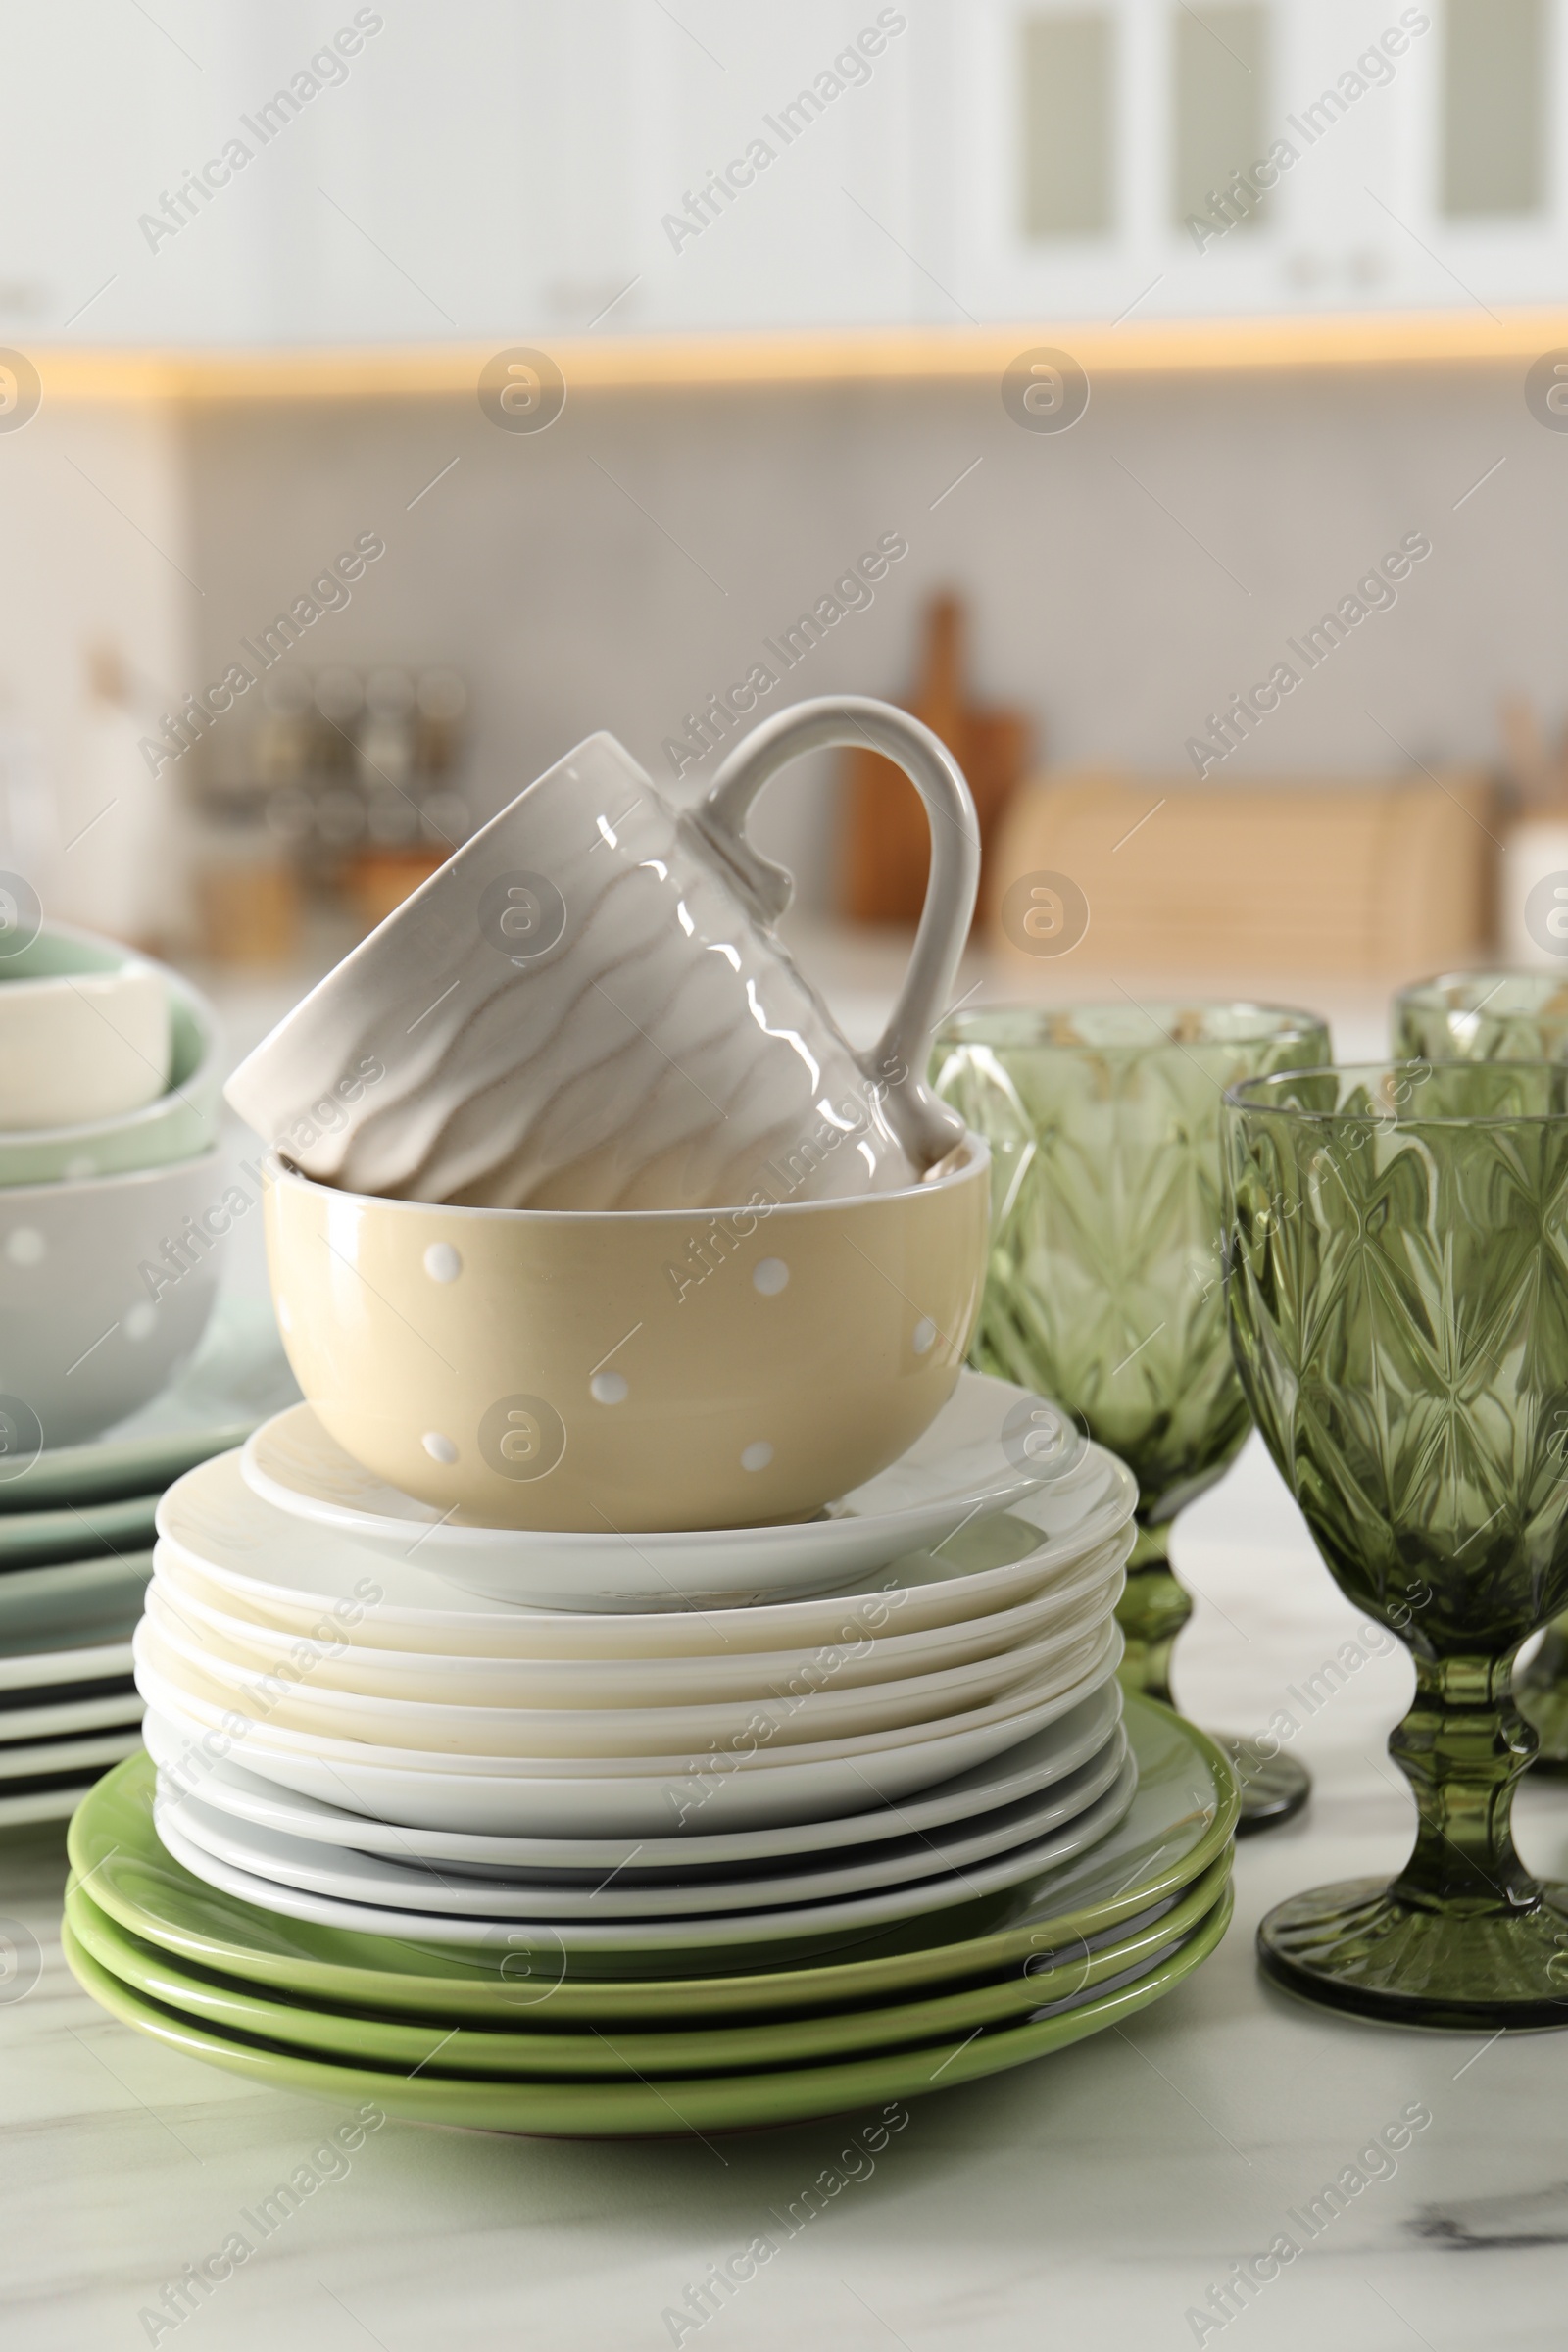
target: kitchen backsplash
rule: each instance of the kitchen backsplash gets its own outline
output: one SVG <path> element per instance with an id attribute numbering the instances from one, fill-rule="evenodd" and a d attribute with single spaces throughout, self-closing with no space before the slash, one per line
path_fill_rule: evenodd
<path id="1" fill-rule="evenodd" d="M 0 517 L 29 593 L 16 600 L 0 682 L 60 789 L 56 906 L 111 922 L 123 842 L 154 830 L 178 906 L 168 779 L 188 764 L 230 787 L 254 764 L 263 705 L 260 648 L 272 683 L 332 668 L 455 673 L 468 691 L 464 795 L 483 817 L 584 733 L 607 726 L 678 797 L 697 793 L 747 717 L 830 689 L 898 693 L 909 682 L 926 597 L 951 583 L 969 600 L 976 689 L 1029 712 L 1048 760 L 1170 775 L 1197 767 L 1190 747 L 1329 612 L 1342 617 L 1336 644 L 1221 772 L 1351 773 L 1494 760 L 1496 694 L 1518 688 L 1554 716 L 1561 709 L 1559 597 L 1542 513 L 1542 440 L 1513 370 L 1481 366 L 1441 374 L 1246 373 L 1102 379 L 1073 431 L 1022 430 L 991 382 L 761 391 L 577 394 L 547 432 L 498 431 L 476 399 L 199 406 L 181 421 L 154 408 L 58 409 L 32 424 L 33 482 L 0 468 Z M 256 678 L 179 762 L 122 760 L 123 790 L 110 791 L 92 745 L 85 651 L 62 627 L 95 577 L 136 686 L 138 738 L 238 663 Z M 834 821 L 822 771 L 768 798 L 758 835 L 796 868 L 807 907 L 827 903 Z M 1412 532 L 1432 543 L 1396 594 L 1355 618 L 1355 583 Z M 1485 567 L 1513 582 L 1507 602 L 1474 597 Z M 147 927 L 147 882 L 114 926 Z M 380 543 L 349 581 L 337 560 Z"/>

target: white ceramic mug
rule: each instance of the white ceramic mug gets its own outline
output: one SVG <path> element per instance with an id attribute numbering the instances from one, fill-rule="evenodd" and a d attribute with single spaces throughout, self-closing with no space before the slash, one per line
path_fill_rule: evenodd
<path id="1" fill-rule="evenodd" d="M 306 1174 L 355 1193 L 466 1205 L 580 1209 L 718 1206 L 747 1201 L 766 1169 L 800 1200 L 900 1188 L 917 1180 L 959 1143 L 962 1123 L 926 1090 L 926 1055 L 971 922 L 979 869 L 978 826 L 963 775 L 938 737 L 905 712 L 863 697 L 829 697 L 782 710 L 734 749 L 700 807 L 678 816 L 612 736 L 591 736 L 486 825 L 311 993 L 233 1074 L 225 1093 L 238 1112 Z M 796 756 L 840 744 L 874 748 L 896 760 L 920 790 L 932 821 L 931 878 L 908 971 L 889 1025 L 869 1055 L 856 1055 L 771 929 L 791 897 L 791 877 L 748 843 L 743 822 L 758 790 Z"/>

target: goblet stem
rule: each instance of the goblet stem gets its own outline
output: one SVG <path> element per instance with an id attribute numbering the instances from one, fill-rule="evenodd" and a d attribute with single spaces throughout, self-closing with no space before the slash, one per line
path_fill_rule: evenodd
<path id="1" fill-rule="evenodd" d="M 1514 1676 L 1514 1692 L 1526 1719 L 1538 1736 L 1539 1745 L 1533 1768 L 1537 1774 L 1568 1775 L 1568 1618 L 1559 1617 L 1549 1625 L 1538 1651 L 1529 1664 Z"/>
<path id="2" fill-rule="evenodd" d="M 1411 1784 L 1419 1814 L 1414 1850 L 1391 1888 L 1396 1898 L 1414 1907 L 1447 1914 L 1525 1910 L 1540 1900 L 1540 1888 L 1517 1855 L 1509 1823 L 1515 1787 L 1537 1749 L 1537 1737 L 1511 1695 L 1511 1652 L 1502 1658 L 1417 1656 L 1415 1702 L 1389 1739 L 1389 1750 Z"/>
<path id="3" fill-rule="evenodd" d="M 1127 1565 L 1125 1590 L 1115 1612 L 1127 1645 L 1119 1675 L 1125 1689 L 1174 1707 L 1170 1679 L 1170 1657 L 1176 1639 L 1192 1614 L 1193 1602 L 1169 1566 L 1170 1524 L 1152 1528 L 1139 1518 L 1134 1548 Z"/>
<path id="4" fill-rule="evenodd" d="M 1277 1906 L 1260 1923 L 1257 1947 L 1265 1970 L 1291 1989 L 1343 2009 L 1403 2023 L 1464 2031 L 1568 2027 L 1568 1886 L 1539 1883 L 1524 1869 L 1513 1844 L 1509 1816 L 1515 1788 L 1535 1749 L 1535 1737 L 1511 1697 L 1508 1658 L 1417 1659 L 1416 1701 L 1388 1743 L 1417 1796 L 1418 1830 L 1410 1859 L 1391 1886 L 1369 1879 L 1320 1886 Z"/>
<path id="5" fill-rule="evenodd" d="M 1124 1688 L 1180 1711 L 1170 1687 L 1170 1662 L 1175 1641 L 1193 1613 L 1193 1600 L 1170 1567 L 1168 1551 L 1172 1521 L 1152 1527 L 1140 1517 L 1134 1548 L 1128 1563 L 1126 1588 L 1116 1613 L 1124 1635 L 1125 1652 L 1119 1673 Z M 1294 1758 L 1230 1734 L 1210 1733 L 1232 1761 L 1242 1788 L 1238 1835 L 1245 1836 L 1279 1825 L 1302 1809 L 1310 1791 L 1309 1775 Z"/>

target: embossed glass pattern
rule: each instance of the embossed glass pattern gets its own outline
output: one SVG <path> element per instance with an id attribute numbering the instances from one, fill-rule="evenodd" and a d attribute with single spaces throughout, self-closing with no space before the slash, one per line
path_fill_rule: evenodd
<path id="1" fill-rule="evenodd" d="M 1225 1089 L 1245 1077 L 1326 1060 L 1328 1032 L 1311 1013 L 1248 1004 L 1135 1005 L 988 1008 L 956 1016 L 937 1034 L 935 1085 L 992 1144 L 993 1228 L 988 1281 L 972 1359 L 979 1367 L 1053 1396 L 1131 1466 L 1140 1483 L 1139 1535 L 1119 1614 L 1128 1642 L 1123 1677 L 1133 1688 L 1170 1703 L 1170 1649 L 1193 1605 L 1168 1564 L 1169 1530 L 1177 1511 L 1224 1473 L 1250 1422 L 1230 1355 L 1222 1285 L 1221 1109 Z M 1245 1806 L 1254 1822 L 1288 1808 L 1241 1755 Z M 1295 1804 L 1305 1794 L 1304 1777 L 1292 1780 Z"/>
<path id="2" fill-rule="evenodd" d="M 1396 1058 L 1438 1061 L 1568 1061 L 1568 974 L 1546 971 L 1495 970 L 1446 974 L 1399 990 L 1393 1004 L 1392 1051 Z M 1540 1740 L 1535 1771 L 1568 1776 L 1568 1617 L 1554 1620 L 1531 1660 L 1514 1673 L 1515 1695 Z"/>
<path id="3" fill-rule="evenodd" d="M 1536 1744 L 1511 1695 L 1510 1665 L 1521 1642 L 1568 1600 L 1568 1069 L 1546 1064 L 1405 1064 L 1278 1076 L 1238 1087 L 1227 1108 L 1231 1316 L 1240 1374 L 1258 1425 L 1341 1590 L 1406 1642 L 1416 1663 L 1416 1698 L 1389 1744 L 1416 1794 L 1419 1827 L 1410 1859 L 1391 1886 L 1360 1880 L 1313 1890 L 1271 1911 L 1258 1934 L 1264 1967 L 1292 1988 L 1333 2005 L 1412 2024 L 1465 2028 L 1568 2024 L 1568 1887 L 1540 1886 L 1521 1865 L 1508 1826 L 1513 1788 Z"/>

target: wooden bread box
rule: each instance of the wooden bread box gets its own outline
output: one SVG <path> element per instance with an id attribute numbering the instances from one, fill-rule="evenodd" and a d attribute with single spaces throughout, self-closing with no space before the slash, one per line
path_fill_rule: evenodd
<path id="1" fill-rule="evenodd" d="M 1482 957 L 1491 942 L 1497 849 L 1492 788 L 1478 772 L 1370 779 L 1305 777 L 1216 782 L 1066 772 L 1030 782 L 1013 795 L 995 849 L 990 935 L 1004 969 L 1020 980 L 1032 966 L 1043 982 L 1093 970 L 1204 975 L 1297 973 L 1383 979 L 1429 973 Z M 1035 876 L 1049 877 L 1032 893 L 1046 906 L 1078 908 L 1077 919 L 1054 933 L 1046 917 L 1026 930 L 1018 917 Z M 1060 945 L 1081 923 L 1087 901 L 1087 927 L 1065 956 Z"/>

